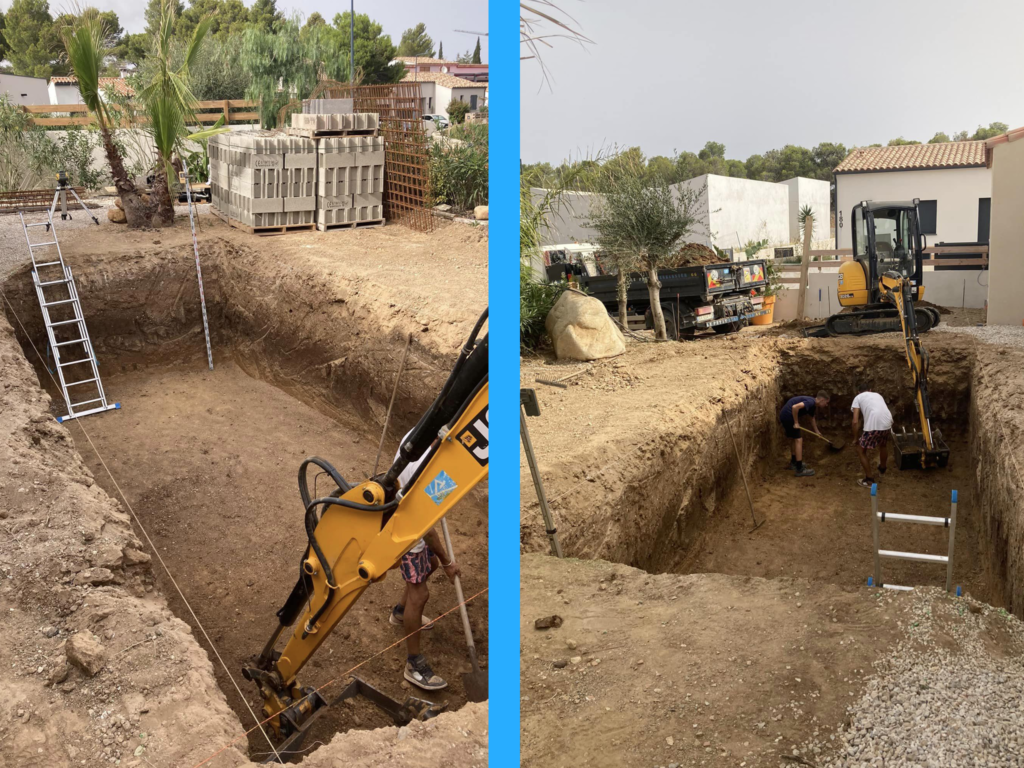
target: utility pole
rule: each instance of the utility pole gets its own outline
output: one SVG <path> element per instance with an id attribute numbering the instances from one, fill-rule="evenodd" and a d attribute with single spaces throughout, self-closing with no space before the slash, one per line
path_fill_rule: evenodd
<path id="1" fill-rule="evenodd" d="M 354 57 L 354 0 L 350 0 L 350 83 L 354 85 L 355 68 Z"/>

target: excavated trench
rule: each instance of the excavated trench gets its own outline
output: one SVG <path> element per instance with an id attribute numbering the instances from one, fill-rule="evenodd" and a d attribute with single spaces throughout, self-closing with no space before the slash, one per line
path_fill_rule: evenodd
<path id="1" fill-rule="evenodd" d="M 688 434 L 661 433 L 609 493 L 602 514 L 564 532 L 567 555 L 615 560 L 655 573 L 721 573 L 771 578 L 794 577 L 852 586 L 863 585 L 874 572 L 870 493 L 855 482 L 863 475 L 850 428 L 850 404 L 861 381 L 884 396 L 899 427 L 917 428 L 910 377 L 897 339 L 858 339 L 780 345 L 773 376 L 756 375 L 739 398 L 724 396 L 715 419 L 701 422 Z M 977 352 L 968 345 L 942 342 L 940 353 L 931 356 L 930 389 L 935 425 L 952 451 L 948 468 L 925 471 L 896 469 L 890 442 L 889 469 L 879 480 L 879 506 L 882 511 L 934 516 L 949 515 L 952 490 L 958 491 L 953 582 L 975 597 L 1010 610 L 1020 610 L 1021 569 L 1013 542 L 1019 521 L 1014 504 L 1014 474 L 992 468 L 1005 466 L 994 457 L 1000 441 L 994 438 L 990 401 L 980 410 L 974 386 Z M 825 435 L 846 448 L 836 453 L 812 437 L 804 438 L 805 461 L 817 471 L 816 477 L 797 479 L 788 468 L 790 447 L 777 420 L 778 407 L 789 397 L 823 390 L 832 396 L 830 407 L 817 420 Z M 889 523 L 881 526 L 882 549 L 946 555 L 948 543 L 946 528 Z M 890 584 L 945 586 L 943 565 L 882 560 L 883 581 Z M 742 465 L 753 502 L 753 518 L 740 474 Z"/>
<path id="2" fill-rule="evenodd" d="M 74 424 L 69 430 L 98 483 L 116 500 L 120 496 L 99 462 L 101 455 L 245 696 L 239 694 L 165 572 L 154 564 L 152 588 L 160 591 L 210 655 L 220 687 L 245 728 L 252 728 L 261 703 L 254 685 L 241 679 L 240 670 L 260 651 L 276 624 L 275 614 L 292 588 L 306 541 L 295 474 L 302 459 L 315 454 L 331 462 L 349 480 L 359 481 L 370 475 L 404 340 L 388 337 L 365 318 L 344 316 L 344 302 L 325 300 L 317 290 L 295 291 L 280 283 L 267 285 L 238 266 L 238 253 L 228 251 L 208 259 L 205 289 L 214 345 L 214 371 L 207 369 L 193 263 L 174 252 L 104 265 L 102 269 L 75 268 L 107 395 L 123 409 L 82 419 L 92 444 Z M 367 592 L 300 674 L 302 685 L 322 686 L 401 638 L 387 616 L 404 589 L 397 572 Z M 453 361 L 413 344 L 395 405 L 381 463 L 387 465 L 400 438 L 432 400 Z M 450 523 L 467 595 L 487 586 L 487 490 L 478 487 L 451 513 Z M 460 673 L 468 670 L 462 628 L 452 613 L 424 638 L 424 651 L 436 671 L 450 681 L 447 691 L 418 695 L 459 709 L 466 701 Z M 9 276 L 4 288 L 28 334 L 17 331 L 20 343 L 59 411 L 62 399 L 32 347 L 45 350 L 45 334 L 27 273 Z M 370 704 L 358 701 L 333 708 L 318 720 L 306 740 L 306 749 L 327 742 L 336 732 L 390 726 L 393 722 Z M 397 645 L 359 668 L 359 676 L 400 701 L 410 694 L 402 677 L 406 649 Z M 480 655 L 487 658 L 486 597 L 476 599 L 469 610 Z M 452 585 L 435 578 L 427 614 L 436 615 L 457 603 Z M 250 735 L 250 755 L 261 760 L 270 750 L 258 730 Z"/>

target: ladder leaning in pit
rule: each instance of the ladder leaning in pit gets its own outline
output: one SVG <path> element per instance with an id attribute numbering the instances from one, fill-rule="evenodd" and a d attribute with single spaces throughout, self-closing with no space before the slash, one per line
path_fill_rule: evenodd
<path id="1" fill-rule="evenodd" d="M 57 378 L 67 409 L 67 415 L 57 418 L 58 422 L 119 408 L 119 403 L 109 404 L 103 389 L 95 355 L 85 322 L 77 289 L 71 269 L 64 263 L 50 213 L 46 212 L 46 222 L 26 222 L 23 212 L 19 212 L 32 263 L 32 278 L 46 329 L 48 342 L 53 354 Z M 39 242 L 32 242 L 32 233 L 42 227 L 46 239 Z"/>

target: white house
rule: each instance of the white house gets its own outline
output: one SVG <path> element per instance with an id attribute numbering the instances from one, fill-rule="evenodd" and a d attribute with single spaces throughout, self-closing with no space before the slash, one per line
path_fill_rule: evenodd
<path id="1" fill-rule="evenodd" d="M 1024 209 L 1024 128 L 1019 128 L 985 142 L 989 167 L 992 174 L 990 248 L 989 259 L 988 324 L 1021 326 L 1024 320 L 1024 217 L 1021 213 Z"/>
<path id="2" fill-rule="evenodd" d="M 463 63 L 442 59 L 426 57 L 399 56 L 394 61 L 403 63 L 407 72 L 418 73 L 432 72 L 450 74 L 474 82 L 488 82 L 488 64 L 484 63 L 479 64 Z"/>
<path id="3" fill-rule="evenodd" d="M 83 104 L 77 83 L 77 78 L 73 76 L 55 76 L 50 79 L 48 87 L 48 103 L 52 105 L 67 104 Z M 134 93 L 124 78 L 100 77 L 99 81 L 101 92 L 108 87 L 112 87 L 121 93 Z M 38 103 L 46 103 L 44 100 Z"/>
<path id="4" fill-rule="evenodd" d="M 47 87 L 45 78 L 39 78 L 6 74 L 0 74 L 0 94 L 6 94 L 12 104 L 23 105 L 40 105 L 49 103 L 47 99 Z"/>
<path id="5" fill-rule="evenodd" d="M 446 73 L 434 72 L 408 72 L 402 81 L 419 83 L 421 110 L 422 114 L 437 114 L 448 117 L 447 106 L 453 100 L 467 103 L 471 112 L 475 112 L 486 105 L 487 83 L 475 83 Z"/>
<path id="6" fill-rule="evenodd" d="M 964 141 L 947 143 L 855 149 L 835 170 L 837 248 L 851 249 L 850 215 L 855 205 L 862 201 L 905 201 L 919 198 L 922 228 L 929 244 L 988 242 L 992 192 L 992 170 L 986 166 L 985 141 Z"/>

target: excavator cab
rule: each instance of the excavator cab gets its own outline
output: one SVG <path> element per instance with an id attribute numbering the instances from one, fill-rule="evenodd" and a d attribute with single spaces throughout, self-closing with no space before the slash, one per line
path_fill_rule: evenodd
<path id="1" fill-rule="evenodd" d="M 922 255 L 924 248 L 924 235 L 920 233 L 918 206 L 919 200 L 907 202 L 862 202 L 855 206 L 851 218 L 853 225 L 852 234 L 853 260 L 841 264 L 838 279 L 838 300 L 845 311 L 831 317 L 826 323 L 827 334 L 832 336 L 857 335 L 898 331 L 901 326 L 899 311 L 879 283 L 884 274 L 896 274 L 910 285 L 909 299 L 915 302 L 924 298 Z M 931 307 L 915 307 L 917 332 L 926 332 L 939 322 L 939 312 Z"/>

